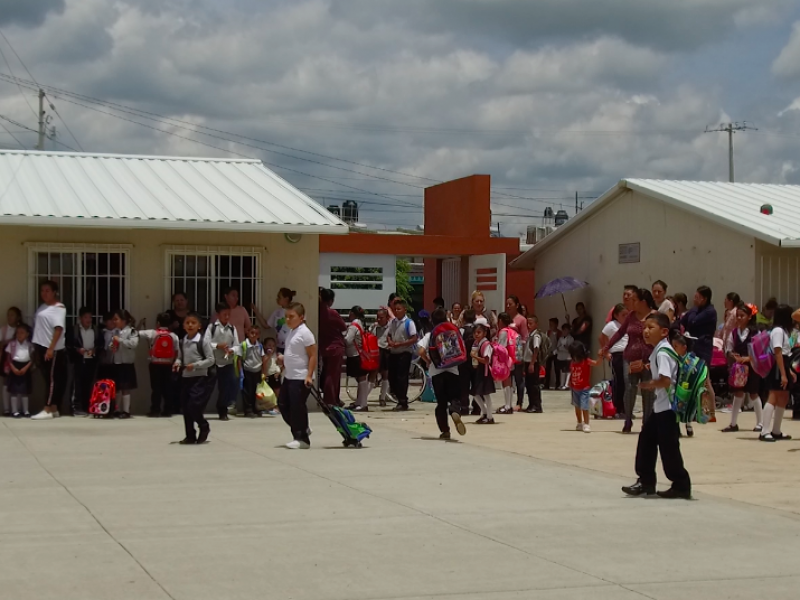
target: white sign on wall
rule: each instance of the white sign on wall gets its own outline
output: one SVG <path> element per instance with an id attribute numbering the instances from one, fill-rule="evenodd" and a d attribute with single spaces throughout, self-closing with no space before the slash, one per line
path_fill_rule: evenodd
<path id="1" fill-rule="evenodd" d="M 336 295 L 334 309 L 345 310 L 357 305 L 372 313 L 387 302 L 389 294 L 396 291 L 396 255 L 372 255 L 324 253 L 320 255 L 320 267 L 319 286 L 333 290 Z"/>
<path id="2" fill-rule="evenodd" d="M 640 262 L 640 243 L 619 244 L 619 264 L 631 264 Z"/>

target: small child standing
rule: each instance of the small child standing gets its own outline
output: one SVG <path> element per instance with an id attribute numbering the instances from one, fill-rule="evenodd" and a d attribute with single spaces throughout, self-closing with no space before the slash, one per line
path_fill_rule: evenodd
<path id="1" fill-rule="evenodd" d="M 671 397 L 677 379 L 678 363 L 673 357 L 668 339 L 670 328 L 669 316 L 661 313 L 655 313 L 648 316 L 645 322 L 643 334 L 644 340 L 654 348 L 649 360 L 652 377 L 652 381 L 643 381 L 639 384 L 641 389 L 655 390 L 655 399 L 652 411 L 644 422 L 639 436 L 635 464 L 638 481 L 630 486 L 623 487 L 621 491 L 630 496 L 651 496 L 656 494 L 656 462 L 660 453 L 665 475 L 672 481 L 672 486 L 667 491 L 657 492 L 658 496 L 669 499 L 691 499 L 691 479 L 685 468 L 680 449 L 678 418 L 672 407 Z"/>
<path id="2" fill-rule="evenodd" d="M 562 328 L 562 336 L 558 339 L 556 352 L 557 364 L 557 370 L 558 374 L 557 379 L 558 389 L 564 391 L 569 389 L 567 385 L 567 378 L 570 372 L 570 363 L 571 357 L 569 349 L 574 341 L 571 332 L 571 328 L 569 324 L 565 324 Z"/>
<path id="3" fill-rule="evenodd" d="M 103 317 L 104 326 L 101 332 L 102 340 L 102 346 L 100 350 L 99 361 L 96 378 L 98 380 L 113 380 L 114 376 L 113 369 L 114 362 L 113 343 L 114 336 L 118 333 L 114 325 L 114 317 L 113 313 L 106 313 Z"/>
<path id="4" fill-rule="evenodd" d="M 260 327 L 252 325 L 247 332 L 247 338 L 242 344 L 241 350 L 242 386 L 242 393 L 245 417 L 250 418 L 255 418 L 262 415 L 256 409 L 256 389 L 266 375 L 267 360 L 264 348 L 260 341 Z"/>
<path id="5" fill-rule="evenodd" d="M 496 391 L 494 381 L 489 371 L 489 365 L 492 354 L 492 346 L 488 339 L 489 327 L 481 323 L 474 326 L 474 341 L 471 352 L 473 371 L 472 393 L 481 411 L 481 416 L 474 424 L 494 424 L 491 395 Z"/>
<path id="6" fill-rule="evenodd" d="M 93 311 L 87 307 L 82 307 L 79 311 L 79 322 L 75 325 L 72 338 L 67 340 L 67 344 L 71 351 L 74 365 L 74 388 L 72 398 L 72 408 L 74 416 L 84 416 L 88 415 L 89 404 L 97 371 L 98 354 L 102 352 L 103 338 L 93 325 Z"/>
<path id="7" fill-rule="evenodd" d="M 135 365 L 136 351 L 139 341 L 138 331 L 132 327 L 135 321 L 132 315 L 128 311 L 119 310 L 114 313 L 114 326 L 117 331 L 113 338 L 111 347 L 113 354 L 113 379 L 116 385 L 117 397 L 116 405 L 118 419 L 131 419 L 131 392 L 138 387 Z"/>
<path id="8" fill-rule="evenodd" d="M 238 334 L 236 328 L 230 323 L 231 309 L 227 304 L 221 303 L 216 306 L 217 321 L 209 325 L 204 336 L 209 342 L 213 350 L 216 367 L 216 378 L 218 387 L 217 410 L 220 421 L 229 421 L 228 412 L 235 412 L 238 383 L 235 372 L 234 361 L 234 356 L 240 352 Z"/>
<path id="9" fill-rule="evenodd" d="M 266 338 L 264 341 L 264 349 L 266 361 L 266 368 L 267 382 L 274 392 L 277 399 L 279 395 L 282 382 L 281 368 L 276 361 L 280 350 L 277 347 L 277 341 L 273 338 Z M 267 416 L 276 416 L 279 414 L 276 409 L 267 411 Z"/>
<path id="10" fill-rule="evenodd" d="M 165 312 L 157 315 L 157 329 L 139 331 L 139 336 L 147 341 L 149 345 L 148 363 L 151 388 L 151 405 L 148 417 L 153 418 L 162 417 L 171 417 L 171 397 L 173 393 L 172 378 L 172 371 L 173 365 L 178 355 L 180 341 L 177 335 L 171 331 L 172 319 L 171 315 Z"/>
<path id="11" fill-rule="evenodd" d="M 379 370 L 372 372 L 369 376 L 372 388 L 376 386 L 379 375 L 381 383 L 380 387 L 379 402 L 379 406 L 386 406 L 389 389 L 388 367 L 390 352 L 388 346 L 389 314 L 388 310 L 382 308 L 377 311 L 376 316 L 376 322 L 371 326 L 370 330 L 378 339 L 380 358 Z"/>
<path id="12" fill-rule="evenodd" d="M 209 371 L 216 363 L 209 339 L 201 335 L 201 317 L 195 312 L 189 312 L 182 323 L 187 334 L 181 342 L 179 354 L 173 366 L 174 373 L 182 370 L 181 405 L 185 428 L 185 438 L 178 443 L 182 445 L 206 444 L 210 431 L 210 426 L 203 413 L 214 387 L 214 379 L 209 376 Z M 198 424 L 199 434 L 195 431 L 194 424 Z"/>
<path id="13" fill-rule="evenodd" d="M 527 318 L 527 323 L 529 335 L 528 340 L 525 342 L 523 359 L 525 379 L 525 386 L 527 390 L 528 398 L 528 406 L 526 410 L 527 413 L 543 413 L 540 380 L 540 369 L 543 358 L 541 354 L 543 335 L 538 329 L 539 322 L 537 316 L 533 315 Z"/>
<path id="14" fill-rule="evenodd" d="M 16 418 L 30 418 L 29 405 L 29 396 L 31 392 L 31 370 L 33 366 L 33 347 L 30 341 L 30 327 L 21 323 L 16 326 L 16 337 L 7 345 L 6 386 L 10 397 L 12 416 Z"/>
<path id="15" fill-rule="evenodd" d="M 599 363 L 589 357 L 586 348 L 582 342 L 574 342 L 568 347 L 571 359 L 570 366 L 570 386 L 573 404 L 577 421 L 576 430 L 591 433 L 591 428 L 589 424 L 590 392 L 590 369 Z"/>
<path id="16" fill-rule="evenodd" d="M 500 329 L 497 335 L 497 344 L 508 349 L 510 357 L 515 357 L 512 353 L 512 347 L 516 352 L 516 339 L 519 334 L 512 328 L 513 324 L 513 320 L 507 313 L 503 312 L 498 315 L 498 324 Z M 516 366 L 516 362 L 512 367 L 510 376 L 502 382 L 502 386 L 504 397 L 504 405 L 498 412 L 498 414 L 514 414 L 513 404 L 514 380 L 514 374 Z M 518 363 L 522 357 L 516 357 Z"/>

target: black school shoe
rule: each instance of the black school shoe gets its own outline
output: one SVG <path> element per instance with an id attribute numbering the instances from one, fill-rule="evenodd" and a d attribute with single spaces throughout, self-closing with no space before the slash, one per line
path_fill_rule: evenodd
<path id="1" fill-rule="evenodd" d="M 665 499 L 678 499 L 691 500 L 691 490 L 678 490 L 672 487 L 665 491 L 658 491 L 657 493 L 658 497 Z"/>
<path id="2" fill-rule="evenodd" d="M 183 445 L 195 445 L 198 441 L 195 439 L 186 438 L 178 442 L 178 444 Z"/>
<path id="3" fill-rule="evenodd" d="M 407 404 L 400 404 L 398 403 L 392 410 L 392 412 L 402 412 L 410 410 Z"/>
<path id="4" fill-rule="evenodd" d="M 207 443 L 208 437 L 210 432 L 210 428 L 208 429 L 201 430 L 199 434 L 197 439 L 196 444 L 199 445 Z"/>
<path id="5" fill-rule="evenodd" d="M 654 496 L 656 493 L 655 487 L 642 485 L 640 482 L 636 482 L 636 483 L 630 486 L 626 486 L 622 487 L 622 490 L 626 495 L 634 497 L 644 496 L 646 497 L 650 496 Z"/>
<path id="6" fill-rule="evenodd" d="M 782 433 L 774 433 L 773 431 L 772 436 L 776 441 L 788 441 L 792 439 L 791 435 L 787 435 Z"/>

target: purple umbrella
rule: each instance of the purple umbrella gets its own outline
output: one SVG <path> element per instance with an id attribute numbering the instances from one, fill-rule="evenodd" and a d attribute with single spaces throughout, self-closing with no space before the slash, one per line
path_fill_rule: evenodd
<path id="1" fill-rule="evenodd" d="M 587 282 L 581 281 L 571 277 L 563 277 L 551 281 L 540 288 L 535 297 L 542 298 L 560 294 L 564 305 L 565 311 L 567 311 L 566 303 L 564 297 L 564 293 L 589 286 Z"/>

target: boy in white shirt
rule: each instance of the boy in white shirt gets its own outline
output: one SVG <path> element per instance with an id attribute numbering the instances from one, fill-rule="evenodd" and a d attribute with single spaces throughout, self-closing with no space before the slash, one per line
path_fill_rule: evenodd
<path id="1" fill-rule="evenodd" d="M 304 322 L 305 308 L 301 303 L 294 303 L 288 306 L 285 313 L 286 325 L 291 330 L 286 338 L 284 354 L 278 357 L 278 362 L 284 367 L 284 377 L 279 396 L 278 403 L 282 417 L 292 432 L 293 440 L 285 445 L 289 449 L 310 449 L 310 433 L 308 417 L 307 402 L 317 364 L 317 350 L 316 341 L 313 334 Z"/>
<path id="2" fill-rule="evenodd" d="M 401 299 L 396 299 L 394 305 L 395 319 L 390 323 L 387 338 L 387 344 L 390 352 L 388 368 L 391 392 L 397 400 L 397 404 L 393 411 L 408 411 L 408 392 L 410 367 L 418 337 L 417 331 L 414 322 L 409 319 L 406 314 L 407 306 L 405 301 Z"/>
<path id="3" fill-rule="evenodd" d="M 643 335 L 645 341 L 654 348 L 650 357 L 651 381 L 642 381 L 639 388 L 655 390 L 655 399 L 652 411 L 645 420 L 638 440 L 635 467 L 639 479 L 634 485 L 623 487 L 621 491 L 631 496 L 651 496 L 656 494 L 656 460 L 660 454 L 665 474 L 673 484 L 667 491 L 657 492 L 658 497 L 670 499 L 691 499 L 691 479 L 685 468 L 680 449 L 680 430 L 676 414 L 672 408 L 671 398 L 677 378 L 678 365 L 669 342 L 670 321 L 668 316 L 662 313 L 653 313 L 646 320 Z"/>
<path id="4" fill-rule="evenodd" d="M 216 369 L 216 376 L 218 388 L 217 410 L 220 421 L 229 421 L 228 412 L 235 412 L 236 399 L 238 390 L 238 379 L 235 372 L 234 357 L 241 353 L 239 336 L 236 327 L 230 323 L 231 315 L 231 308 L 226 304 L 219 303 L 216 307 L 217 321 L 209 325 L 204 337 L 213 347 Z"/>

